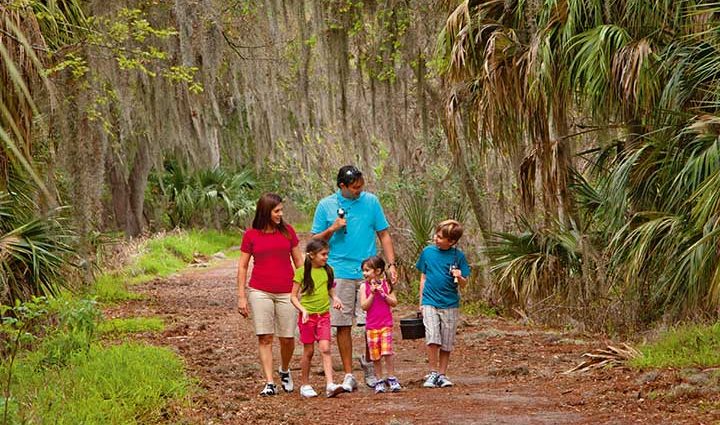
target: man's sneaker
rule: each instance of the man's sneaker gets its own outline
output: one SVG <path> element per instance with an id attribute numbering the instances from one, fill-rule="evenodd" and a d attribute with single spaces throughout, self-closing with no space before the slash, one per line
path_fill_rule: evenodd
<path id="1" fill-rule="evenodd" d="M 374 388 L 378 380 L 375 375 L 374 364 L 372 361 L 367 361 L 363 353 L 359 358 L 361 369 L 363 370 L 365 382 L 368 387 Z"/>
<path id="2" fill-rule="evenodd" d="M 277 394 L 277 389 L 274 383 L 266 383 L 264 389 L 260 392 L 260 396 L 272 396 Z"/>
<path id="3" fill-rule="evenodd" d="M 294 386 L 292 378 L 289 370 L 287 371 L 283 371 L 279 367 L 278 372 L 281 380 L 281 384 L 284 391 L 287 392 L 292 392 L 294 388 Z"/>
<path id="4" fill-rule="evenodd" d="M 342 387 L 346 392 L 351 392 L 357 389 L 357 382 L 353 375 L 349 373 L 347 374 L 346 374 L 343 380 Z"/>
<path id="5" fill-rule="evenodd" d="M 300 388 L 300 393 L 301 397 L 306 398 L 318 397 L 316 396 L 318 395 L 315 391 L 310 385 L 302 385 Z"/>
<path id="6" fill-rule="evenodd" d="M 449 387 L 453 386 L 453 383 L 443 374 L 442 374 L 438 376 L 436 383 L 437 386 L 443 388 Z"/>
<path id="7" fill-rule="evenodd" d="M 396 377 L 392 376 L 390 377 L 389 377 L 387 381 L 389 388 L 390 392 L 399 392 L 402 388 L 399 382 Z"/>
<path id="8" fill-rule="evenodd" d="M 440 376 L 437 372 L 433 371 L 425 377 L 426 379 L 424 383 L 423 382 L 423 387 L 428 388 L 434 388 L 438 387 L 437 380 L 438 382 L 438 377 Z"/>
<path id="9" fill-rule="evenodd" d="M 375 394 L 381 393 L 385 393 L 386 392 L 386 388 L 385 383 L 383 380 L 378 380 L 374 388 Z"/>
<path id="10" fill-rule="evenodd" d="M 339 394 L 346 391 L 346 390 L 343 385 L 339 385 L 334 383 L 331 383 L 326 386 L 326 395 L 329 399 L 330 398 L 334 397 Z"/>

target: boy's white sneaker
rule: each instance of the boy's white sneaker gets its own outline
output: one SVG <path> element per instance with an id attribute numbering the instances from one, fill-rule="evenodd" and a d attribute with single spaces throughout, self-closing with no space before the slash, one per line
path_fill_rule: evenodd
<path id="1" fill-rule="evenodd" d="M 349 374 L 346 374 L 343 380 L 342 387 L 346 392 L 351 392 L 357 389 L 357 382 L 353 375 L 351 373 L 347 373 Z"/>
<path id="2" fill-rule="evenodd" d="M 424 383 L 423 382 L 423 387 L 428 388 L 437 388 L 438 386 L 438 382 L 437 382 L 440 375 L 437 372 L 433 371 L 424 378 L 426 379 Z"/>
<path id="3" fill-rule="evenodd" d="M 326 394 L 327 398 L 331 398 L 336 396 L 341 393 L 346 391 L 344 387 L 344 386 L 333 383 L 331 383 L 326 386 Z"/>
<path id="4" fill-rule="evenodd" d="M 300 388 L 300 393 L 301 397 L 306 398 L 308 398 L 317 397 L 318 395 L 315 391 L 311 386 L 306 384 L 307 385 L 302 385 Z"/>
<path id="5" fill-rule="evenodd" d="M 436 383 L 437 386 L 442 388 L 451 387 L 454 385 L 444 374 L 442 374 L 438 376 Z"/>
<path id="6" fill-rule="evenodd" d="M 287 392 L 292 392 L 294 388 L 294 384 L 289 370 L 287 371 L 283 371 L 280 367 L 278 370 L 279 375 L 281 379 L 281 385 L 284 391 Z"/>

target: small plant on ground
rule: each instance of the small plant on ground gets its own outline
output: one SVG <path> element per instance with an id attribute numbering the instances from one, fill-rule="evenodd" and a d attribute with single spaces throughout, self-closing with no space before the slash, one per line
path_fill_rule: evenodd
<path id="1" fill-rule="evenodd" d="M 679 327 L 666 332 L 655 342 L 640 347 L 643 356 L 633 360 L 630 364 L 639 368 L 684 367 L 710 367 L 720 365 L 720 322 L 709 326 L 697 325 Z"/>

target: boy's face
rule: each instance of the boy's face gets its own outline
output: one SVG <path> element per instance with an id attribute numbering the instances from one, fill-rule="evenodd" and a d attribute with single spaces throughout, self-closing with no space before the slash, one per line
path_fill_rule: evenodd
<path id="1" fill-rule="evenodd" d="M 441 233 L 437 232 L 433 237 L 433 240 L 436 246 L 441 250 L 446 250 L 450 249 L 453 245 L 455 245 L 457 241 L 449 239 L 450 238 L 443 237 Z"/>

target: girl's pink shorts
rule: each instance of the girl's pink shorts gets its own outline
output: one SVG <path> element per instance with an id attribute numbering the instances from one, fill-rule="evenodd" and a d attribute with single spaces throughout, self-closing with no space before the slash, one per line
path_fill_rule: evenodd
<path id="1" fill-rule="evenodd" d="M 317 341 L 325 340 L 331 341 L 330 315 L 329 311 L 324 313 L 320 313 L 310 314 L 307 322 L 302 324 L 302 314 L 298 315 L 298 323 L 301 343 L 306 344 L 311 344 Z"/>

